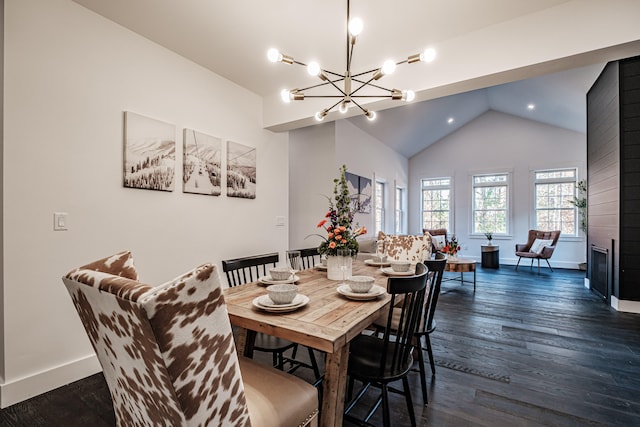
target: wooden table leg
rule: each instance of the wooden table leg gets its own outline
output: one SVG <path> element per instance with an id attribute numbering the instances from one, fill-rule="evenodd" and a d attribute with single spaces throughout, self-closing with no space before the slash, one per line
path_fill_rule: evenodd
<path id="1" fill-rule="evenodd" d="M 347 344 L 334 353 L 327 353 L 325 376 L 323 384 L 323 398 L 320 422 L 320 426 L 327 427 L 342 427 L 343 423 L 344 399 L 345 395 L 349 350 L 349 345 Z"/>
<path id="2" fill-rule="evenodd" d="M 236 338 L 236 349 L 237 353 L 249 358 L 253 358 L 253 353 L 255 341 L 256 333 L 255 331 L 248 330 L 244 328 L 238 328 Z"/>

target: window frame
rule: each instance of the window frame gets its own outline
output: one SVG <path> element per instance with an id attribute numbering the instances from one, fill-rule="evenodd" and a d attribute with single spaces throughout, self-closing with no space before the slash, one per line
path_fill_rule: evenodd
<path id="1" fill-rule="evenodd" d="M 568 166 L 566 167 L 540 168 L 531 171 L 532 207 L 531 211 L 532 219 L 531 223 L 533 229 L 539 229 L 538 221 L 537 192 L 537 185 L 544 183 L 550 184 L 557 183 L 555 184 L 572 182 L 575 189 L 577 184 L 580 179 L 579 168 L 575 166 Z M 579 224 L 579 213 L 577 208 L 573 204 L 574 218 L 574 227 L 575 233 L 573 234 L 566 233 L 562 230 L 561 237 L 562 240 L 569 240 L 582 238 L 584 234 L 580 229 Z M 563 171 L 574 171 L 573 177 L 564 177 L 544 179 L 538 179 L 537 177 L 538 173 L 544 173 L 561 172 Z M 577 195 L 577 190 L 574 190 L 573 196 Z"/>
<path id="2" fill-rule="evenodd" d="M 396 184 L 394 192 L 394 230 L 395 234 L 407 234 L 407 229 L 406 222 L 407 224 L 406 210 L 407 192 L 405 187 Z M 398 198 L 398 194 L 400 194 L 400 198 Z"/>
<path id="3" fill-rule="evenodd" d="M 449 190 L 449 198 L 448 223 L 447 232 L 449 235 L 453 235 L 455 226 L 454 221 L 455 216 L 454 199 L 455 201 L 454 192 L 454 178 L 451 176 L 442 176 L 438 177 L 424 177 L 420 179 L 420 233 L 424 229 L 430 229 L 433 227 L 426 227 L 425 224 L 424 195 L 424 190 Z M 448 181 L 448 185 L 429 185 L 425 186 L 425 181 L 429 182 L 442 181 Z"/>
<path id="4" fill-rule="evenodd" d="M 387 184 L 385 180 L 375 178 L 374 183 L 374 187 L 373 191 L 375 204 L 374 205 L 374 215 L 373 222 L 375 235 L 377 236 L 378 232 L 382 231 L 386 233 L 386 216 L 385 212 L 386 208 L 386 200 Z M 383 206 L 379 206 L 378 193 L 378 187 L 380 184 L 382 187 L 382 193 L 380 197 Z M 380 223 L 381 227 L 382 228 L 378 229 L 378 215 L 381 214 L 381 218 Z"/>
<path id="5" fill-rule="evenodd" d="M 492 229 L 493 238 L 512 238 L 513 216 L 513 170 L 498 170 L 490 172 L 483 171 L 481 172 L 472 172 L 470 176 L 470 184 L 471 188 L 470 201 L 470 236 L 475 237 L 485 237 L 484 231 L 475 231 L 475 212 L 476 214 L 475 191 L 476 187 L 494 187 L 499 186 L 494 182 L 480 183 L 476 184 L 476 177 L 506 176 L 506 180 L 505 184 L 506 188 L 506 211 L 505 218 L 506 224 L 504 233 L 498 233 Z"/>

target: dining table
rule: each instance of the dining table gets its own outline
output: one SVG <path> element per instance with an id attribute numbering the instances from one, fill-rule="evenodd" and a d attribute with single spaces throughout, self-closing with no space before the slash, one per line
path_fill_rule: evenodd
<path id="1" fill-rule="evenodd" d="M 380 266 L 354 259 L 352 266 L 352 275 L 361 275 L 373 277 L 376 285 L 384 288 L 385 292 L 380 291 L 374 299 L 354 300 L 344 294 L 344 287 L 340 288 L 343 293 L 338 293 L 338 288 L 343 285 L 342 281 L 329 280 L 326 273 L 321 266 L 296 272 L 298 293 L 305 296 L 306 304 L 292 311 L 270 312 L 260 308 L 254 301 L 267 294 L 266 285 L 262 280 L 224 289 L 224 295 L 231 323 L 239 329 L 236 344 L 239 353 L 252 358 L 253 341 L 257 332 L 264 333 L 294 342 L 326 353 L 320 421 L 320 426 L 342 426 L 349 354 L 349 342 L 360 334 L 388 309 L 391 298 L 387 291 L 387 275 Z"/>

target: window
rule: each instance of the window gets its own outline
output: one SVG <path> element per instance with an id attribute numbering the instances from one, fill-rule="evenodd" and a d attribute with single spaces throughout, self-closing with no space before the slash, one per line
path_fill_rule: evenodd
<path id="1" fill-rule="evenodd" d="M 473 176 L 473 198 L 472 202 L 473 210 L 473 220 L 472 233 L 480 234 L 490 232 L 496 235 L 508 233 L 509 227 L 508 219 L 509 217 L 509 191 L 510 177 L 508 173 L 502 174 L 480 175 Z"/>
<path id="2" fill-rule="evenodd" d="M 385 217 L 385 206 L 384 202 L 385 198 L 385 183 L 380 181 L 375 181 L 375 229 L 376 236 L 379 231 L 384 231 Z"/>
<path id="3" fill-rule="evenodd" d="M 431 229 L 444 228 L 451 231 L 451 202 L 452 198 L 451 189 L 451 178 L 422 179 L 422 229 Z"/>
<path id="4" fill-rule="evenodd" d="M 400 187 L 396 187 L 395 192 L 395 233 L 400 234 L 405 233 L 405 213 L 404 209 L 405 203 L 405 189 Z"/>
<path id="5" fill-rule="evenodd" d="M 535 194 L 535 228 L 545 230 L 561 230 L 563 235 L 577 235 L 577 210 L 572 202 L 576 194 L 577 169 L 560 169 L 554 170 L 536 171 L 534 176 Z"/>

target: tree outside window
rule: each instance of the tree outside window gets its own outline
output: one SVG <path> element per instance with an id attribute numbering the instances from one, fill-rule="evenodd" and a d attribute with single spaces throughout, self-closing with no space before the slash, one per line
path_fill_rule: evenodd
<path id="1" fill-rule="evenodd" d="M 435 178 L 433 179 L 426 179 L 422 180 L 422 229 L 434 229 L 443 228 L 451 231 L 451 205 L 452 195 L 451 178 Z"/>
<path id="2" fill-rule="evenodd" d="M 577 169 L 561 169 L 555 170 L 535 171 L 535 228 L 543 230 L 561 230 L 563 235 L 577 235 L 578 229 L 577 219 L 578 217 L 576 207 L 574 204 L 576 193 Z"/>

